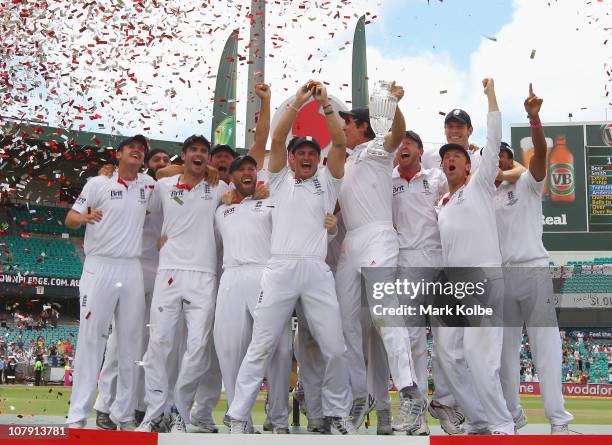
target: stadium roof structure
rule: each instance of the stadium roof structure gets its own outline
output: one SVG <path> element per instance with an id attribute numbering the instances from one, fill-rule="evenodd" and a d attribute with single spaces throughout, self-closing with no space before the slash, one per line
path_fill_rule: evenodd
<path id="1" fill-rule="evenodd" d="M 4 146 L 16 140 L 36 142 L 54 142 L 68 147 L 77 148 L 97 148 L 114 149 L 123 139 L 133 135 L 119 135 L 68 129 L 47 126 L 29 121 L 7 121 L 0 128 L 3 138 L 0 146 Z M 158 148 L 163 149 L 173 154 L 178 154 L 181 150 L 181 142 L 154 139 L 150 139 L 150 148 Z"/>
<path id="2" fill-rule="evenodd" d="M 51 203 L 56 200 L 61 204 L 66 199 L 59 199 L 57 188 L 67 188 L 80 189 L 88 177 L 95 176 L 102 165 L 115 162 L 115 149 L 122 140 L 132 135 L 119 135 L 52 127 L 39 122 L 5 119 L 0 121 L 0 193 L 7 194 L 9 198 L 40 202 L 39 196 L 44 195 L 44 188 L 55 188 L 54 194 L 57 198 L 51 199 L 43 196 L 42 200 Z M 182 141 L 176 141 L 149 139 L 149 149 L 163 149 L 170 153 L 173 159 L 181 153 Z M 239 153 L 245 151 L 238 148 Z"/>

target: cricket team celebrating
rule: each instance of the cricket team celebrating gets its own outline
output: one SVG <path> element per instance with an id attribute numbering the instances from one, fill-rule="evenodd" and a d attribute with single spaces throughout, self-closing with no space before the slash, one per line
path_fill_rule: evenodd
<path id="1" fill-rule="evenodd" d="M 211 146 L 205 136 L 193 135 L 182 144 L 182 166 L 171 165 L 167 152 L 148 149 L 147 139 L 139 135 L 124 140 L 116 150 L 117 168 L 105 167 L 87 182 L 65 220 L 70 229 L 86 225 L 84 246 L 86 256 L 80 286 L 80 321 L 73 389 L 67 423 L 70 427 L 83 428 L 93 407 L 98 428 L 183 433 L 188 423 L 197 432 L 219 432 L 212 414 L 224 386 L 228 407 L 223 421 L 233 434 L 255 433 L 251 413 L 265 377 L 268 393 L 264 431 L 288 434 L 288 395 L 293 357 L 297 358 L 301 406 L 307 416 L 309 433 L 356 434 L 371 410 L 377 410 L 377 434 L 428 435 L 427 410 L 448 434 L 513 434 L 528 422 L 519 399 L 519 358 L 523 326 L 527 328 L 540 378 L 545 409 L 553 434 L 567 434 L 572 415 L 565 410 L 561 389 L 561 344 L 558 327 L 534 319 L 534 312 L 555 318 L 550 277 L 545 273 L 549 257 L 542 243 L 541 201 L 546 173 L 546 144 L 539 114 L 542 102 L 530 89 L 525 103 L 536 151 L 527 169 L 514 160 L 512 148 L 501 142 L 501 121 L 492 78 L 482 81 L 488 104 L 486 145 L 480 150 L 469 143 L 473 123 L 466 112 L 457 108 L 446 115 L 444 127 L 447 143 L 439 149 L 441 167 L 425 168 L 421 163 L 424 147 L 418 134 L 407 129 L 399 106 L 381 152 L 372 149 L 375 139 L 367 108 L 336 112 L 322 82 L 310 81 L 300 87 L 273 131 L 267 168 L 263 169 L 265 148 L 270 130 L 270 87 L 261 83 L 255 89 L 262 103 L 253 145 L 243 157 L 226 145 Z M 508 327 L 493 322 L 467 327 L 447 325 L 431 318 L 433 394 L 429 402 L 426 327 L 424 317 L 406 317 L 402 324 L 392 324 L 369 309 L 372 300 L 363 293 L 376 281 L 434 281 L 442 270 L 451 276 L 455 268 L 476 268 L 486 275 L 488 303 L 519 321 Z M 300 107 L 311 100 L 318 101 L 332 144 L 322 167 L 320 144 L 311 136 L 288 138 Z M 399 411 L 391 413 L 389 376 L 399 393 Z M 405 295 L 388 295 L 384 303 L 393 307 L 405 303 Z M 399 102 L 404 90 L 393 82 L 391 92 Z M 290 328 L 294 312 L 299 323 L 296 334 Z M 430 296 L 418 294 L 416 301 L 425 305 Z"/>

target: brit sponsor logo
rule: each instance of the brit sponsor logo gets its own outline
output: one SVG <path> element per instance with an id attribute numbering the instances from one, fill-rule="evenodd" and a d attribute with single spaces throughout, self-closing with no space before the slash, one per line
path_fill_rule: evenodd
<path id="1" fill-rule="evenodd" d="M 235 207 L 231 207 L 227 209 L 223 212 L 223 214 L 224 218 L 230 215 L 235 213 Z"/>
<path id="2" fill-rule="evenodd" d="M 185 192 L 181 189 L 179 190 L 173 190 L 170 195 L 171 199 L 182 198 L 183 198 L 183 192 Z"/>
<path id="3" fill-rule="evenodd" d="M 110 199 L 113 200 L 123 199 L 123 190 L 111 190 L 110 193 Z"/>
<path id="4" fill-rule="evenodd" d="M 404 192 L 404 185 L 399 185 L 401 186 L 394 186 L 393 189 L 393 196 L 395 196 Z"/>

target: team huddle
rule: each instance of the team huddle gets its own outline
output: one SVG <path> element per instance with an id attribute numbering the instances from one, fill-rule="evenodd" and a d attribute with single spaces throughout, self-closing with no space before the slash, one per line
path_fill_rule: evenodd
<path id="1" fill-rule="evenodd" d="M 116 149 L 117 168 L 106 167 L 87 182 L 65 221 L 70 229 L 86 225 L 84 247 L 86 256 L 80 283 L 80 325 L 75 361 L 74 383 L 67 424 L 82 429 L 93 407 L 97 413 L 96 424 L 103 429 L 185 432 L 188 423 L 198 432 L 219 432 L 212 414 L 224 386 L 228 407 L 223 421 L 233 434 L 256 432 L 250 414 L 265 378 L 267 387 L 265 431 L 289 434 L 289 389 L 293 356 L 297 360 L 299 385 L 310 433 L 356 434 L 370 411 L 377 410 L 377 434 L 429 435 L 426 412 L 437 418 L 446 434 L 513 434 L 528 422 L 519 400 L 519 353 L 525 323 L 540 378 L 545 409 L 553 434 L 567 434 L 572 415 L 565 410 L 561 386 L 561 343 L 558 327 L 535 322 L 531 308 L 553 293 L 551 279 L 539 272 L 548 267 L 548 255 L 542 243 L 541 201 L 546 173 L 546 143 L 539 113 L 542 102 L 531 90 L 524 104 L 531 124 L 534 154 L 526 168 L 515 161 L 511 147 L 501 142 L 501 120 L 492 79 L 482 81 L 488 105 L 486 146 L 475 150 L 468 140 L 473 130 L 469 114 L 457 108 L 446 115 L 444 126 L 447 143 L 440 148 L 441 167 L 426 168 L 422 165 L 423 145 L 418 134 L 407 129 L 399 106 L 381 152 L 377 150 L 367 108 L 335 112 L 322 82 L 310 81 L 300 87 L 274 129 L 266 169 L 263 159 L 270 129 L 270 87 L 260 83 L 255 90 L 262 103 L 253 145 L 243 157 L 227 145 L 212 146 L 204 136 L 192 135 L 182 144 L 182 166 L 170 165 L 169 155 L 161 149 L 149 150 L 145 136 L 126 138 Z M 426 321 L 413 318 L 392 326 L 362 303 L 362 287 L 371 288 L 372 281 L 435 280 L 438 271 L 481 267 L 486 277 L 489 303 L 520 321 L 508 327 L 489 322 L 474 328 L 431 323 L 433 394 L 429 403 Z M 322 167 L 320 143 L 311 136 L 288 138 L 298 112 L 310 99 L 319 102 L 332 142 Z M 400 410 L 391 413 L 389 376 L 399 393 Z M 387 305 L 400 306 L 404 295 L 386 295 Z M 399 102 L 404 90 L 393 82 L 391 92 Z M 290 321 L 295 312 L 299 324 L 294 335 Z M 554 306 L 539 309 L 554 318 Z"/>

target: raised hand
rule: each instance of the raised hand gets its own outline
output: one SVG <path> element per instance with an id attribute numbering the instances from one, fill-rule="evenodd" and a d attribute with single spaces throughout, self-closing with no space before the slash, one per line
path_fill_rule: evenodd
<path id="1" fill-rule="evenodd" d="M 396 98 L 398 102 L 403 98 L 404 94 L 404 90 L 402 86 L 396 85 L 396 81 L 393 81 L 391 85 L 391 94 Z"/>
<path id="2" fill-rule="evenodd" d="M 495 93 L 494 84 L 494 82 L 492 78 L 484 78 L 482 82 L 484 89 L 484 94 L 488 96 Z"/>
<path id="3" fill-rule="evenodd" d="M 310 86 L 313 96 L 317 102 L 318 102 L 322 105 L 326 105 L 329 102 L 326 87 L 322 83 L 317 81 L 318 82 L 311 82 Z"/>
<path id="4" fill-rule="evenodd" d="M 488 103 L 488 112 L 499 112 L 499 107 L 497 101 L 496 95 L 495 93 L 494 82 L 492 78 L 485 78 L 482 82 L 484 89 L 484 94 L 486 95 Z"/>
<path id="5" fill-rule="evenodd" d="M 533 91 L 532 82 L 529 85 L 529 95 L 524 102 L 524 106 L 530 120 L 534 119 L 539 117 L 539 113 L 543 100 L 535 95 Z"/>
<path id="6" fill-rule="evenodd" d="M 294 103 L 299 107 L 300 107 L 309 100 L 312 96 L 312 92 L 310 86 L 314 81 L 309 81 L 301 86 L 296 93 L 295 99 Z"/>
<path id="7" fill-rule="evenodd" d="M 268 101 L 271 97 L 271 89 L 269 85 L 262 83 L 257 83 L 255 86 L 255 93 L 261 100 L 268 99 Z"/>

